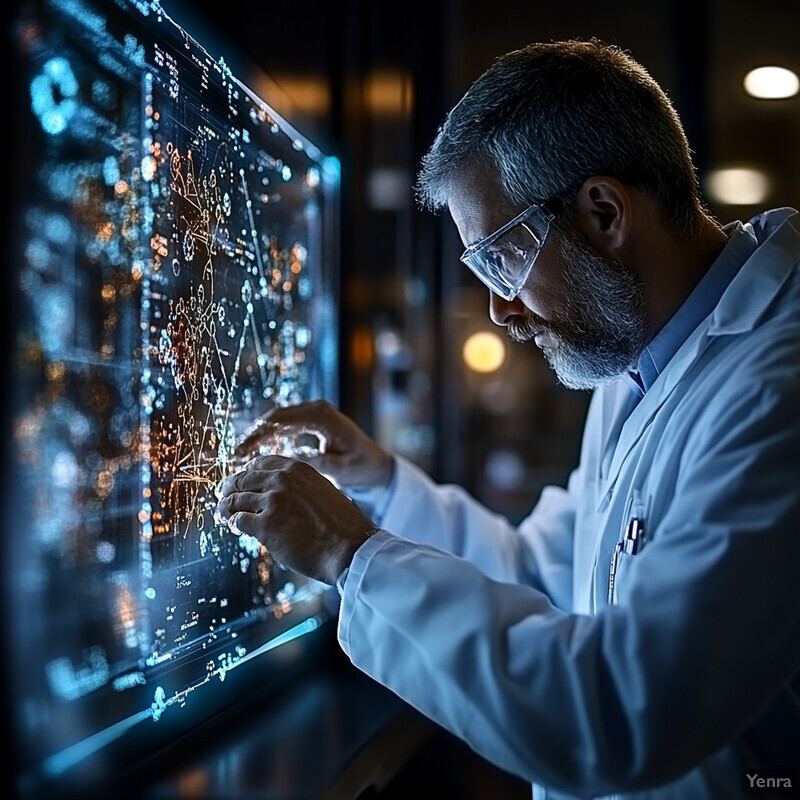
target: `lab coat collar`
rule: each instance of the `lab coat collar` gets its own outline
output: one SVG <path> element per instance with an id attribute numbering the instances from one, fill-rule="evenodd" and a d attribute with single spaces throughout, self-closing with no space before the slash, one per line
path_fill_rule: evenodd
<path id="1" fill-rule="evenodd" d="M 777 227 L 769 224 L 760 226 L 756 231 L 766 235 L 759 247 L 734 278 L 718 305 L 711 315 L 708 330 L 708 336 L 744 333 L 755 327 L 788 278 L 797 262 L 798 244 L 800 240 L 800 214 L 787 209 L 781 209 L 771 213 L 777 215 L 784 211 L 789 212 Z M 753 280 L 758 273 L 759 291 L 753 291 Z M 762 223 L 762 218 L 755 218 L 758 223 Z"/>
<path id="2" fill-rule="evenodd" d="M 788 210 L 788 215 L 781 215 L 778 225 L 760 225 L 754 228 L 760 240 L 760 246 L 744 264 L 723 295 L 715 310 L 692 333 L 675 354 L 649 390 L 624 422 L 607 475 L 600 475 L 604 489 L 598 507 L 598 513 L 607 506 L 623 463 L 663 404 L 669 397 L 692 364 L 700 357 L 715 336 L 747 332 L 755 327 L 797 265 L 800 248 L 800 214 Z M 627 385 L 620 381 L 604 391 L 629 392 Z"/>

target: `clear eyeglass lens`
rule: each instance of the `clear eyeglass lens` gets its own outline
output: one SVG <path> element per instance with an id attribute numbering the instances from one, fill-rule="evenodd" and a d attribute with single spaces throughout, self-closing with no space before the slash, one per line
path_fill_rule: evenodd
<path id="1" fill-rule="evenodd" d="M 541 245 L 540 240 L 526 224 L 520 223 L 507 231 L 487 245 L 485 249 L 473 254 L 468 263 L 475 273 L 496 293 L 509 299 L 517 293 L 527 276 L 527 270 Z"/>
<path id="2" fill-rule="evenodd" d="M 526 269 L 532 257 L 537 251 L 539 244 L 538 240 L 526 226 L 520 224 L 515 226 L 496 239 L 487 249 L 486 257 L 498 274 L 508 285 L 516 287 L 523 278 Z"/>

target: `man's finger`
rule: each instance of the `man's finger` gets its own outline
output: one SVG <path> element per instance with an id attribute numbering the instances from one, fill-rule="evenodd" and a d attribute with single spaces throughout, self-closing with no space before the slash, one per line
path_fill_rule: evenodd
<path id="1" fill-rule="evenodd" d="M 267 448 L 271 450 L 277 450 L 280 446 L 281 439 L 286 429 L 266 423 L 261 425 L 256 429 L 248 434 L 238 443 L 234 449 L 234 454 L 239 457 L 248 458 L 258 453 L 260 449 Z"/>
<path id="2" fill-rule="evenodd" d="M 311 421 L 327 411 L 329 403 L 323 400 L 317 400 L 286 406 L 275 406 L 265 413 L 261 418 L 263 422 L 270 424 L 291 425 L 305 427 L 309 425 Z"/>
<path id="3" fill-rule="evenodd" d="M 244 468 L 244 472 L 268 471 L 277 471 L 285 469 L 292 464 L 293 460 L 285 456 L 269 454 L 264 454 L 255 456 L 247 462 Z"/>
<path id="4" fill-rule="evenodd" d="M 215 493 L 218 498 L 247 489 L 252 490 L 259 487 L 253 482 L 244 483 L 245 477 L 258 472 L 273 472 L 287 467 L 290 460 L 284 457 L 260 456 L 255 464 L 256 459 L 252 459 L 234 473 L 222 479 L 215 487 Z M 263 461 L 272 458 L 279 459 L 274 461 Z"/>
<path id="5" fill-rule="evenodd" d="M 256 514 L 262 512 L 269 504 L 268 496 L 263 492 L 235 492 L 222 498 L 217 505 L 216 514 L 223 522 L 229 519 L 234 513 L 242 511 L 248 512 Z"/>
<path id="6" fill-rule="evenodd" d="M 230 494 L 247 490 L 252 492 L 256 487 L 251 484 L 245 485 L 244 481 L 245 476 L 250 475 L 244 466 L 234 473 L 226 477 L 219 482 L 215 489 L 215 493 L 218 499 Z"/>
<path id="7" fill-rule="evenodd" d="M 276 470 L 253 469 L 240 471 L 223 480 L 218 486 L 216 491 L 218 499 L 231 494 L 245 492 L 263 492 L 268 490 L 273 484 L 272 478 L 276 475 Z"/>
<path id="8" fill-rule="evenodd" d="M 291 406 L 276 406 L 266 412 L 236 446 L 235 451 L 237 455 L 248 455 L 255 451 L 260 445 L 272 443 L 276 450 L 282 437 L 294 438 L 307 433 L 324 439 L 323 425 L 315 423 L 326 405 L 326 401 L 314 401 Z"/>
<path id="9" fill-rule="evenodd" d="M 259 515 L 243 511 L 234 513 L 226 523 L 233 534 L 240 535 L 244 534 L 254 536 L 258 530 L 257 526 L 258 516 Z"/>
<path id="10" fill-rule="evenodd" d="M 244 467 L 236 472 L 226 477 L 218 483 L 214 490 L 218 500 L 224 496 L 240 490 L 239 485 L 239 481 L 244 472 Z"/>

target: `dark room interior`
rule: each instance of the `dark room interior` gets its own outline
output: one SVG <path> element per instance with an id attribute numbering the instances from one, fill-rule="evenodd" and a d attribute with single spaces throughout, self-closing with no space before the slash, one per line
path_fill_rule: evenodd
<path id="1" fill-rule="evenodd" d="M 458 261 L 464 247 L 451 217 L 422 209 L 415 191 L 420 164 L 449 111 L 497 57 L 533 42 L 597 38 L 630 53 L 664 89 L 683 123 L 708 211 L 719 223 L 746 222 L 763 208 L 800 207 L 800 94 L 767 99 L 750 94 L 744 78 L 757 67 L 779 66 L 800 76 L 799 0 L 635 0 L 531 2 L 520 0 L 313 0 L 230 4 L 200 0 L 15 0 L 6 25 L 12 59 L 9 258 L 4 278 L 7 371 L 11 376 L 4 434 L 5 698 L 13 748 L 12 794 L 20 800 L 132 797 L 143 800 L 399 800 L 419 795 L 458 800 L 531 797 L 531 782 L 489 760 L 352 665 L 337 643 L 339 593 L 295 576 L 255 541 L 234 538 L 214 515 L 214 485 L 237 469 L 232 447 L 236 407 L 243 425 L 257 418 L 261 400 L 274 406 L 325 397 L 382 446 L 442 483 L 456 485 L 515 526 L 527 517 L 546 487 L 564 486 L 578 463 L 590 391 L 566 389 L 536 346 L 514 343 L 491 322 L 487 289 Z M 252 198 L 240 191 L 257 172 L 271 175 L 259 190 L 265 219 L 280 204 L 272 245 L 258 250 Z M 229 193 L 196 144 L 217 124 L 231 154 Z M 279 252 L 284 207 L 303 220 L 305 241 Z M 213 214 L 241 219 L 216 239 L 189 236 Z M 177 293 L 201 250 L 207 266 L 190 301 Z M 166 44 L 148 43 L 160 8 L 177 24 Z M 266 158 L 248 129 L 268 126 L 283 148 Z M 250 379 L 265 384 L 261 399 L 233 383 L 241 361 Z M 274 315 L 262 318 L 256 300 L 270 281 Z M 248 271 L 231 292 L 221 260 Z M 175 144 L 188 130 L 195 138 L 185 151 Z M 216 368 L 237 361 L 218 383 Z M 60 137 L 59 113 L 71 127 Z"/>

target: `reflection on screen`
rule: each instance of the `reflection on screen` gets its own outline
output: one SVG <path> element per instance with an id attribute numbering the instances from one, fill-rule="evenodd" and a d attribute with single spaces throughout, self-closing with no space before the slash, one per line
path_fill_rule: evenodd
<path id="1" fill-rule="evenodd" d="M 215 485 L 236 466 L 233 450 L 242 433 L 270 406 L 335 395 L 336 344 L 332 262 L 338 163 L 326 157 L 256 96 L 153 1 L 52 0 L 27 6 L 13 28 L 28 107 L 20 110 L 23 177 L 14 279 L 13 408 L 7 534 L 13 601 L 11 613 L 14 715 L 23 774 L 58 777 L 136 726 L 150 725 L 199 703 L 236 667 L 319 625 L 324 617 L 323 587 L 285 570 L 255 539 L 236 535 L 214 521 Z"/>

